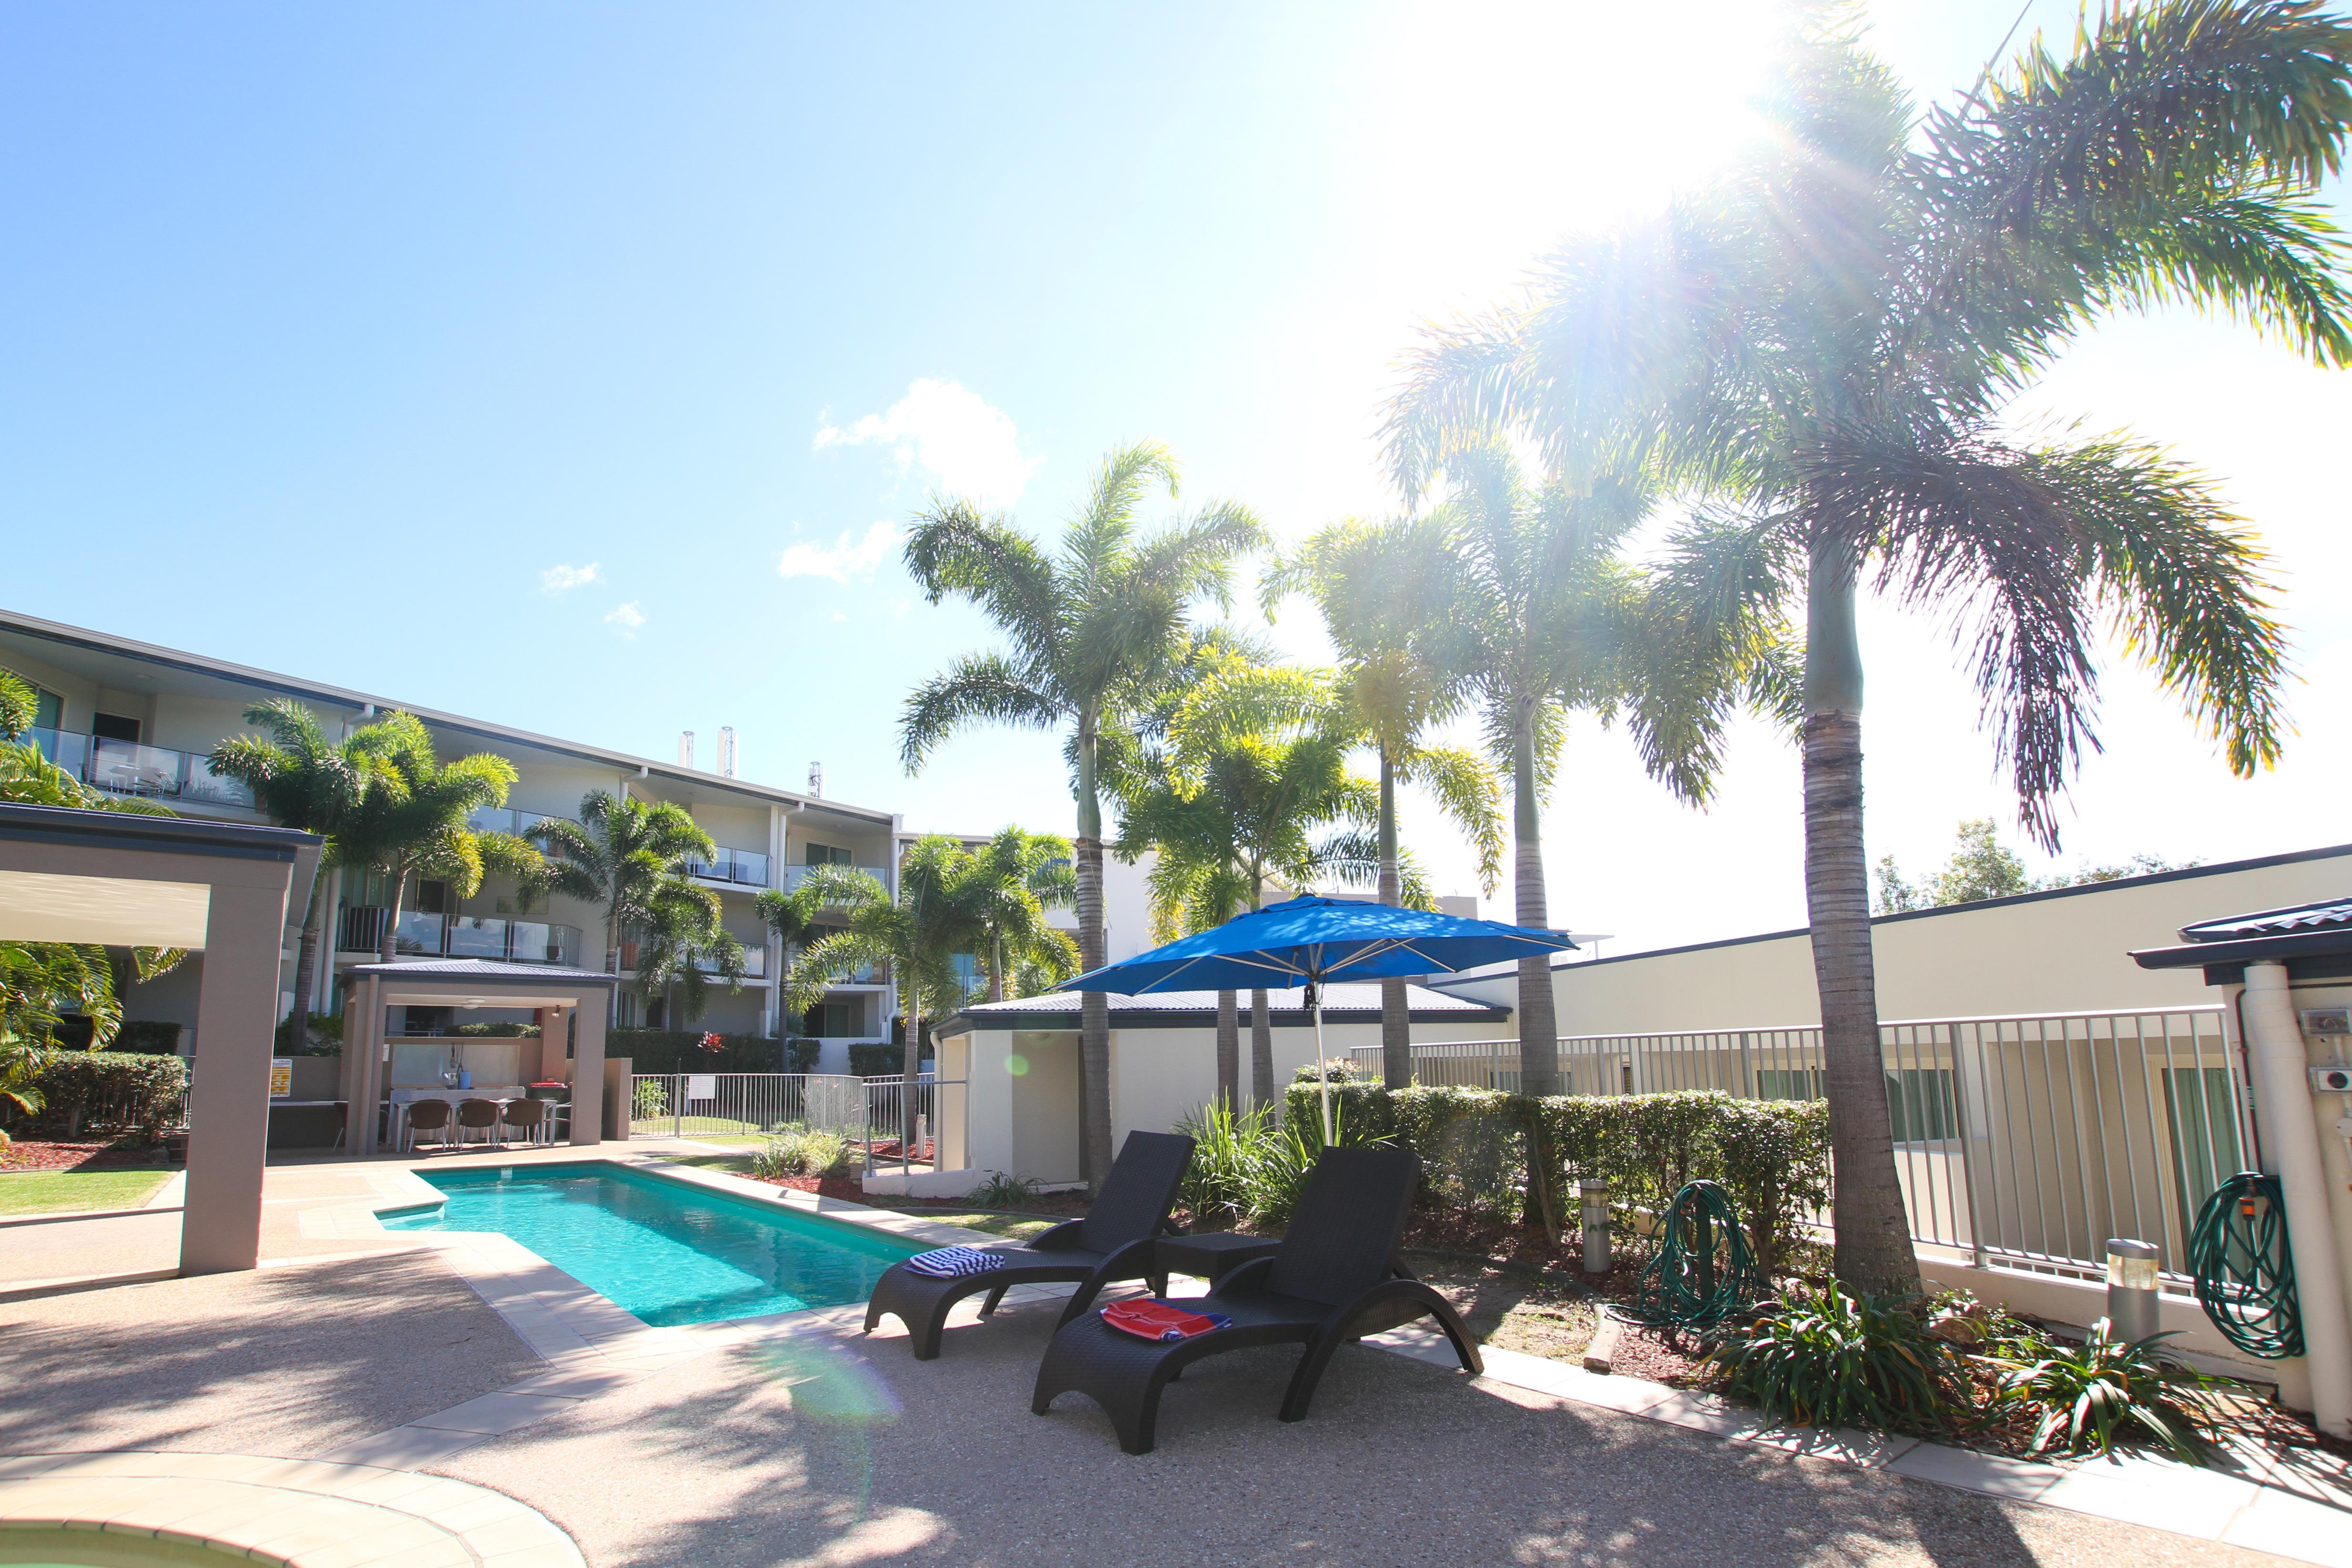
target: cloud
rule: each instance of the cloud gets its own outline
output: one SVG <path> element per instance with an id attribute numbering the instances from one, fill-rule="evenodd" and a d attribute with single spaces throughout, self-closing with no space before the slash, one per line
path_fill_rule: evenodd
<path id="1" fill-rule="evenodd" d="M 604 622 L 617 626 L 624 637 L 634 637 L 637 628 L 646 624 L 646 618 L 638 606 L 637 601 L 620 604 L 604 616 Z"/>
<path id="2" fill-rule="evenodd" d="M 911 384 L 906 395 L 882 415 L 866 415 L 845 427 L 824 423 L 814 437 L 814 448 L 877 444 L 891 446 L 902 471 L 919 462 L 944 493 L 998 505 L 1012 505 L 1044 459 L 1022 457 L 1013 419 L 957 383 L 920 378 Z"/>
<path id="3" fill-rule="evenodd" d="M 582 566 L 559 563 L 541 572 L 542 593 L 556 595 L 601 581 L 601 563 L 593 562 Z"/>
<path id="4" fill-rule="evenodd" d="M 887 521 L 875 521 L 860 538 L 852 531 L 845 531 L 832 548 L 808 543 L 793 543 L 782 552 L 777 560 L 777 574 L 782 577 L 818 576 L 846 584 L 854 577 L 868 578 L 897 546 L 901 536 L 896 526 Z"/>

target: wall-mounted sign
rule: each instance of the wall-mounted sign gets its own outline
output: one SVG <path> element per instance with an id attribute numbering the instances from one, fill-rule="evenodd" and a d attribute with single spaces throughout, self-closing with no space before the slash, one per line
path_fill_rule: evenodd
<path id="1" fill-rule="evenodd" d="M 290 1097 L 292 1086 L 292 1060 L 289 1058 L 272 1058 L 270 1066 L 269 1094 L 272 1099 Z"/>

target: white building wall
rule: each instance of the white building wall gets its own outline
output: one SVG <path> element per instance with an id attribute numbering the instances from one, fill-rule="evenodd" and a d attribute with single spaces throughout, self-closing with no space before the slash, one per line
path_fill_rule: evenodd
<path id="1" fill-rule="evenodd" d="M 2352 845 L 2291 858 L 2274 858 L 2032 897 L 1895 917 L 1874 922 L 1873 937 L 1880 1015 L 1885 1019 L 2016 1016 L 2200 1005 L 2216 1000 L 2196 971 L 2143 971 L 2128 952 L 2174 944 L 2181 927 L 2221 915 L 2289 906 L 2352 892 Z M 1553 972 L 1559 1031 L 1561 1037 L 1816 1025 L 1820 1019 L 1809 936 L 1799 932 L 1560 965 Z M 1446 986 L 1452 994 L 1508 1005 L 1517 988 L 1508 973 Z"/>

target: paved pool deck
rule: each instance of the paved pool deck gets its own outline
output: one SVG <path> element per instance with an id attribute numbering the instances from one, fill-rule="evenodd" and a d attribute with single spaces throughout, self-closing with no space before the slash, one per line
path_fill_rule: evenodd
<path id="1" fill-rule="evenodd" d="M 516 1500 L 564 1528 L 592 1564 L 1097 1563 L 1120 1560 L 1296 1565 L 1332 1563 L 2255 1563 L 2283 1559 L 2352 1564 L 2352 1492 L 2332 1470 L 2278 1477 L 2199 1475 L 2154 1459 L 2063 1471 L 1853 1436 L 1813 1443 L 1821 1458 L 1715 1402 L 1501 1352 L 1475 1381 L 1444 1364 L 1412 1330 L 1339 1352 L 1306 1423 L 1273 1419 L 1293 1351 L 1248 1352 L 1203 1363 L 1169 1391 L 1154 1455 L 1121 1455 L 1102 1415 L 1077 1394 L 1032 1416 L 1028 1387 L 1055 1313 L 1042 1291 L 981 1324 L 965 1305 L 937 1362 L 915 1363 L 895 1320 L 865 1339 L 856 1308 L 680 1329 L 650 1329 L 505 1237 L 381 1231 L 372 1210 L 418 1192 L 408 1161 L 273 1166 L 263 1270 L 0 1301 L 0 1478 L 37 1475 L 55 1455 L 130 1449 L 327 1461 L 337 1477 L 446 1476 Z M 893 1215 L 888 1227 L 920 1241 L 967 1234 Z M 90 1257 L 104 1262 L 118 1220 L 91 1219 Z M 562 1148 L 492 1158 L 576 1159 Z M 53 1237 L 43 1268 L 73 1255 Z"/>

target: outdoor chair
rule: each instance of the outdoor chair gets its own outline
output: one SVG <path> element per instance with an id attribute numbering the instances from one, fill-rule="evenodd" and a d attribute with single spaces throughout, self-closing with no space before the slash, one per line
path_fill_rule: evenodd
<path id="1" fill-rule="evenodd" d="M 445 1148 L 448 1145 L 452 1121 L 451 1108 L 446 1101 L 428 1099 L 416 1100 L 407 1106 L 404 1129 L 408 1146 L 414 1149 L 417 1133 L 432 1131 L 440 1134 L 438 1142 Z"/>
<path id="2" fill-rule="evenodd" d="M 536 1142 L 547 1121 L 547 1102 L 527 1098 L 506 1101 L 500 1109 L 499 1120 L 505 1127 L 520 1131 L 526 1142 Z"/>
<path id="3" fill-rule="evenodd" d="M 1130 1131 L 1087 1215 L 1054 1226 L 1024 1245 L 985 1247 L 1003 1260 L 996 1269 L 954 1279 L 934 1279 L 896 1264 L 879 1279 L 868 1302 L 863 1331 L 870 1333 L 885 1313 L 896 1314 L 908 1326 L 912 1352 L 919 1361 L 937 1358 L 945 1316 L 957 1300 L 986 1289 L 981 1315 L 990 1317 L 1011 1288 L 1026 1284 L 1072 1282 L 1077 1287 L 1060 1320 L 1066 1323 L 1081 1312 L 1112 1282 L 1142 1279 L 1159 1294 L 1166 1289 L 1166 1277 L 1156 1262 L 1155 1237 L 1171 1227 L 1168 1217 L 1192 1155 L 1194 1141 L 1183 1134 Z"/>
<path id="4" fill-rule="evenodd" d="M 1483 1360 L 1458 1314 L 1441 1294 L 1404 1271 L 1394 1258 L 1420 1174 L 1420 1160 L 1407 1150 L 1334 1147 L 1323 1149 L 1278 1251 L 1239 1266 L 1207 1295 L 1171 1303 L 1190 1312 L 1224 1314 L 1231 1325 L 1173 1342 L 1146 1341 L 1113 1328 L 1094 1314 L 1065 1320 L 1047 1347 L 1034 1387 L 1032 1411 L 1042 1415 L 1062 1392 L 1082 1392 L 1104 1408 L 1126 1453 L 1151 1451 L 1161 1392 L 1189 1364 L 1225 1351 L 1296 1342 L 1305 1346 L 1279 1408 L 1280 1420 L 1302 1420 L 1331 1356 L 1340 1345 L 1428 1315 L 1436 1319 L 1466 1372 L 1483 1372 Z"/>
<path id="5" fill-rule="evenodd" d="M 499 1101 L 483 1099 L 468 1099 L 459 1102 L 457 1110 L 457 1122 L 460 1142 L 464 1142 L 466 1131 L 478 1130 L 483 1131 L 485 1142 L 492 1142 L 500 1118 L 500 1110 Z"/>

